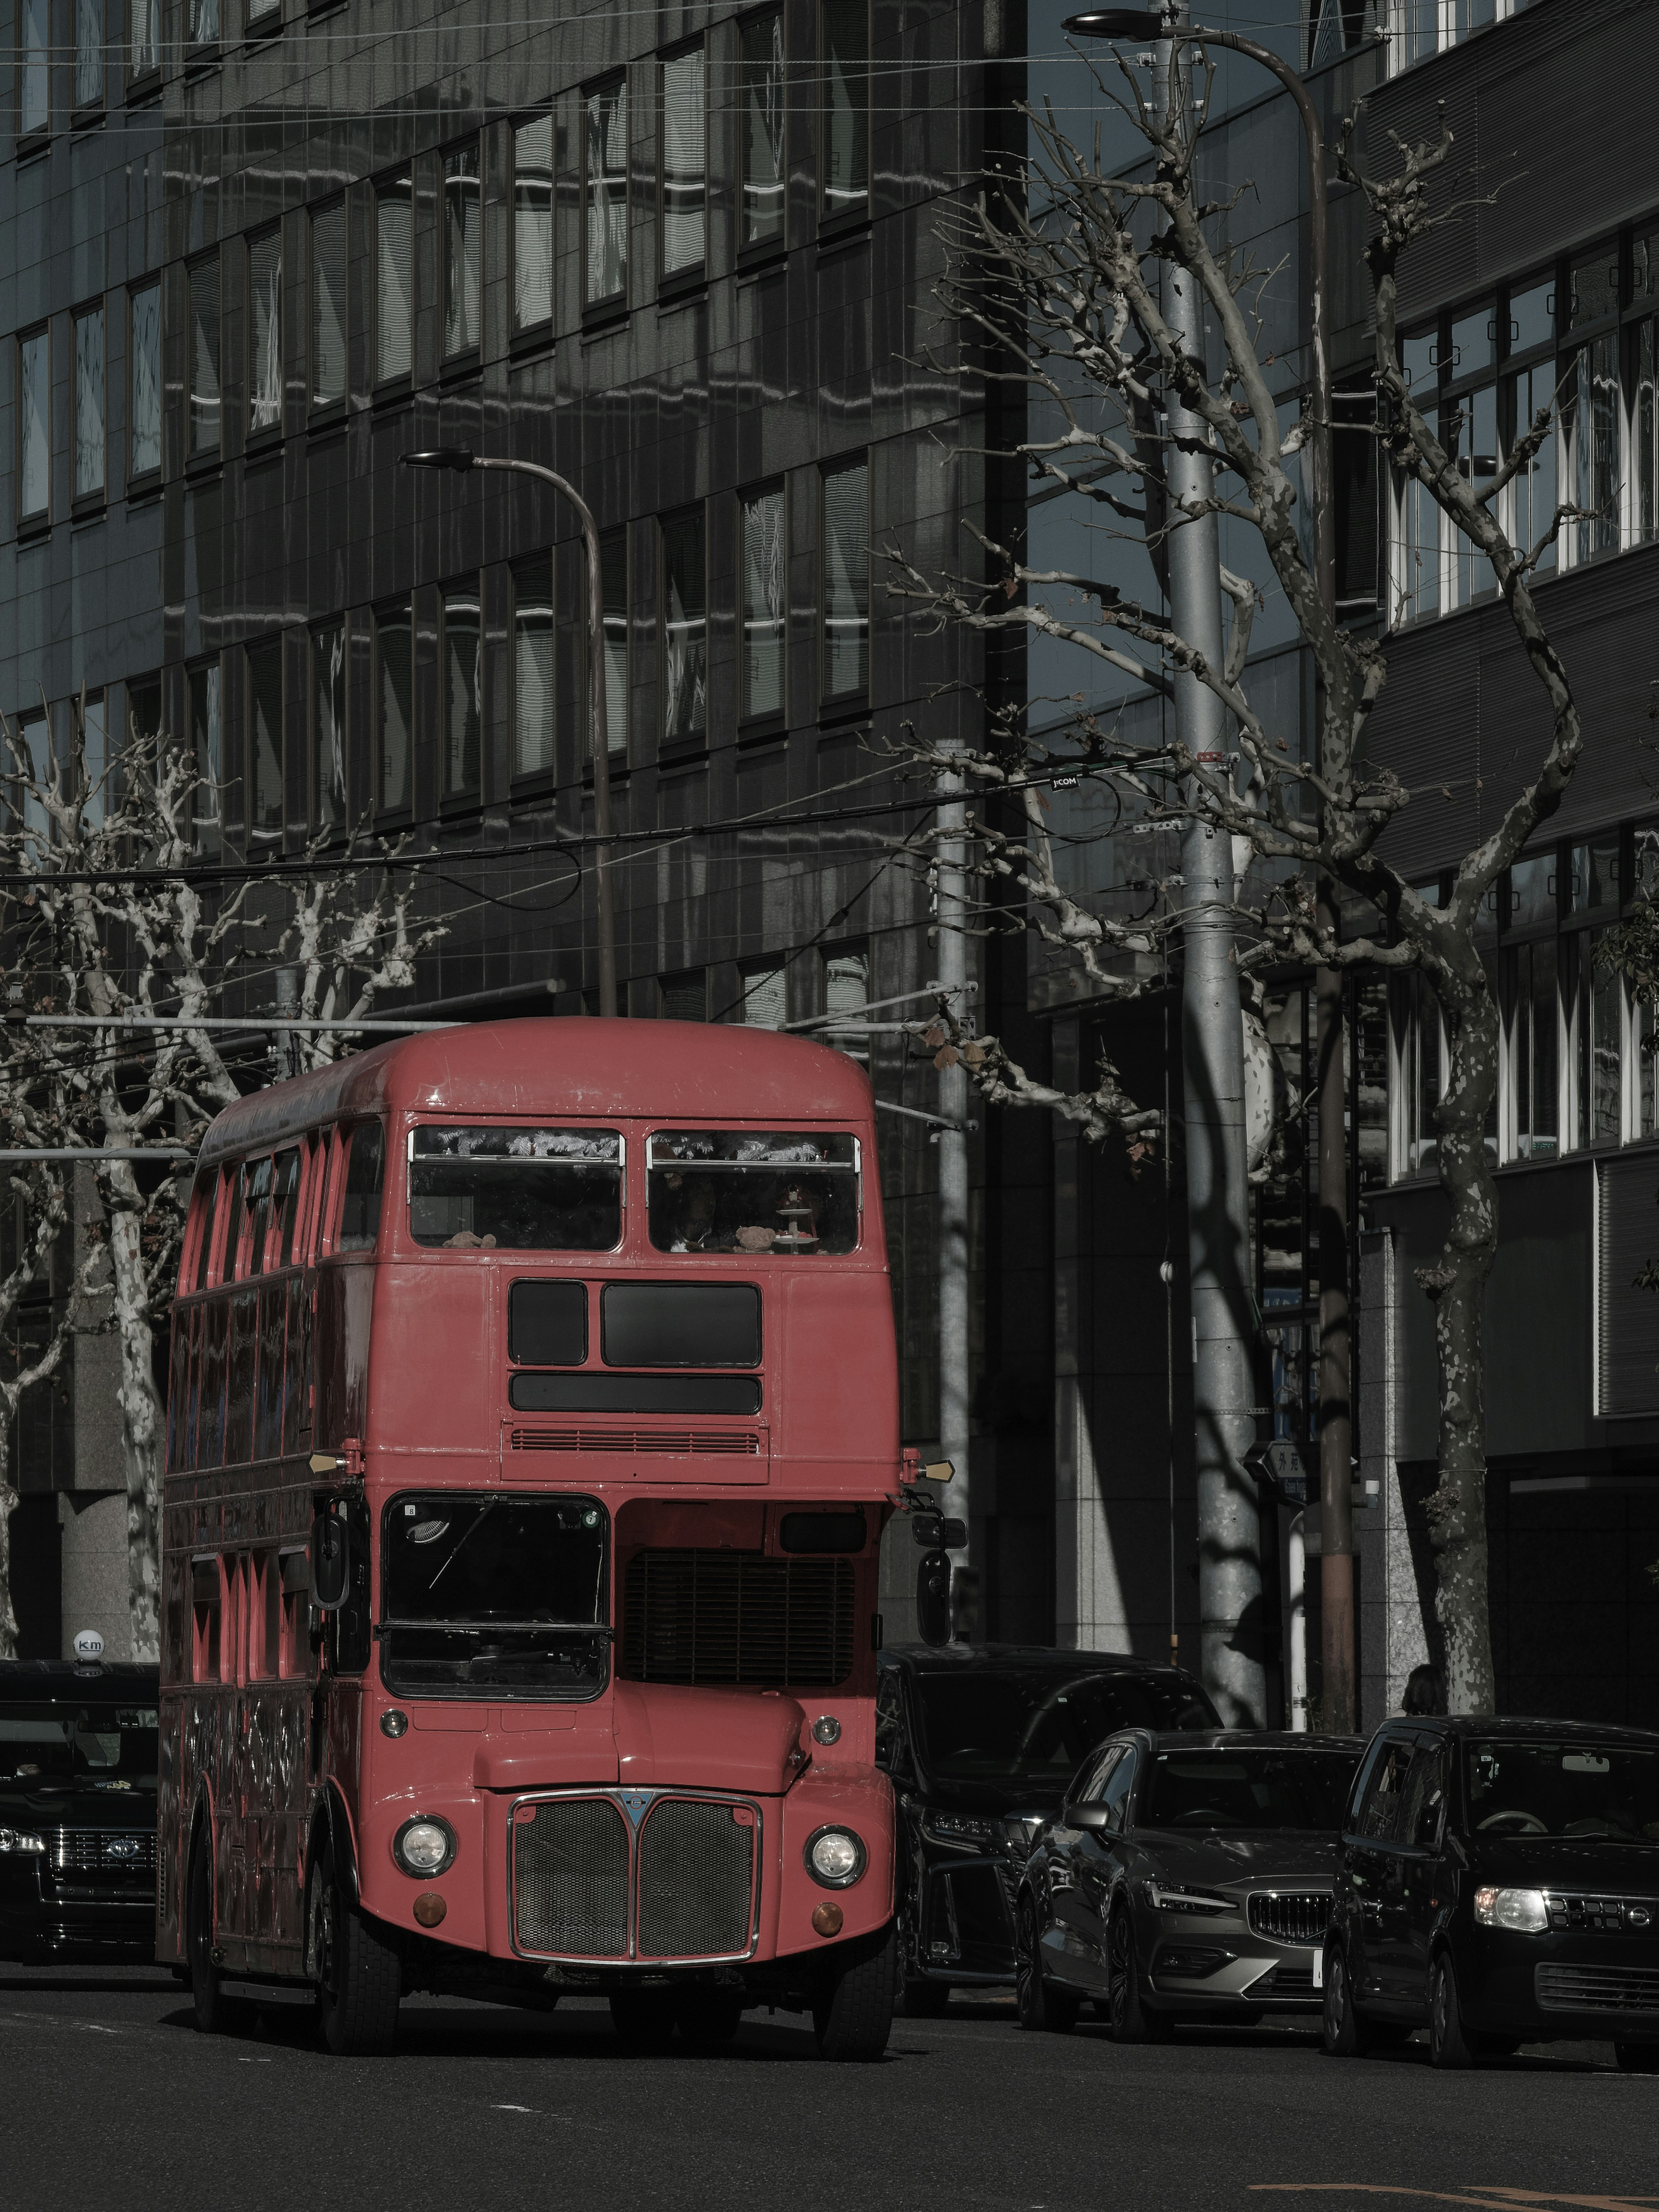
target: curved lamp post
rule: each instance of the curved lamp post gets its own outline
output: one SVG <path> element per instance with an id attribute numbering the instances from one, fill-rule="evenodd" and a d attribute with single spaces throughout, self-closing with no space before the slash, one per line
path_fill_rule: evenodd
<path id="1" fill-rule="evenodd" d="M 568 480 L 550 468 L 524 459 L 481 456 L 466 447 L 447 447 L 400 455 L 403 465 L 466 472 L 474 469 L 502 471 L 526 475 L 547 483 L 573 504 L 582 531 L 586 555 L 589 648 L 590 744 L 593 770 L 595 821 L 598 836 L 597 874 L 599 1011 L 602 1016 L 613 1017 L 618 1012 L 614 895 L 611 866 L 611 811 L 605 662 L 603 589 L 599 537 L 594 518 L 586 503 Z"/>
<path id="2" fill-rule="evenodd" d="M 1343 990 L 1340 971 L 1321 967 L 1316 975 L 1319 1081 L 1320 1356 L 1319 1424 L 1321 1490 L 1323 1697 L 1326 1726 L 1344 1731 L 1356 1725 L 1356 1659 L 1352 1581 L 1351 1339 Z M 1310 200 L 1311 384 L 1313 407 L 1310 482 L 1316 580 L 1325 611 L 1335 619 L 1335 582 L 1332 448 L 1332 397 L 1327 337 L 1328 219 L 1324 140 L 1320 113 L 1298 72 L 1273 51 L 1231 32 L 1186 26 L 1179 3 L 1167 12 L 1121 8 L 1087 11 L 1065 19 L 1061 27 L 1076 36 L 1151 41 L 1172 39 L 1230 47 L 1266 67 L 1280 81 L 1297 105 L 1307 143 Z M 1335 884 L 1322 874 L 1318 888 L 1321 923 L 1334 938 L 1340 921 Z"/>

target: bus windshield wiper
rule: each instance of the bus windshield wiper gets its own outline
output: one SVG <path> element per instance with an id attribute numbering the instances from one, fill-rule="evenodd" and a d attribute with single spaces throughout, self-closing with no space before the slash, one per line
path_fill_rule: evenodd
<path id="1" fill-rule="evenodd" d="M 390 1631 L 441 1632 L 475 1635 L 504 1632 L 582 1636 L 613 1640 L 617 1631 L 606 1624 L 512 1620 L 468 1621 L 464 1620 L 389 1619 L 375 1624 L 373 1633 L 376 1640 Z"/>

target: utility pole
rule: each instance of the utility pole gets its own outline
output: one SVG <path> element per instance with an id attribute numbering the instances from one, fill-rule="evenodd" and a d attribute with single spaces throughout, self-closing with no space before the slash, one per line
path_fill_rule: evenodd
<path id="1" fill-rule="evenodd" d="M 956 1470 L 947 1499 L 951 1514 L 969 1527 L 969 1549 L 951 1553 L 953 1618 L 974 1557 L 982 1553 L 982 1532 L 974 1525 L 969 1460 L 969 1326 L 968 1270 L 969 1194 L 967 1143 L 968 1082 L 959 1061 L 939 1071 L 938 1110 L 945 1124 L 935 1132 L 938 1158 L 938 1372 L 939 1449 Z M 968 951 L 965 885 L 965 781 L 959 771 L 947 769 L 939 775 L 935 877 L 935 942 L 938 983 L 952 1012 L 967 1026 L 966 994 Z"/>

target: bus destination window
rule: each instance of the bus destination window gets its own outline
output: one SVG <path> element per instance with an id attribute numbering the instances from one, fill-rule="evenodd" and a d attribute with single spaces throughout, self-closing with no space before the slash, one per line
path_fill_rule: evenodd
<path id="1" fill-rule="evenodd" d="M 455 1127 L 423 1125 L 410 1132 L 409 1157 L 410 1229 L 416 1243 L 434 1249 L 605 1251 L 617 1248 L 622 1235 L 623 1146 L 619 1134 L 608 1131 L 487 1127 Z"/>
<path id="2" fill-rule="evenodd" d="M 422 1492 L 392 1498 L 383 1522 L 381 1674 L 396 1694 L 477 1698 L 480 1693 L 587 1698 L 601 1690 L 608 1676 L 608 1516 L 596 1499 L 581 1496 L 526 1498 Z"/>
<path id="3" fill-rule="evenodd" d="M 859 1231 L 859 1143 L 852 1134 L 696 1131 L 655 1133 L 647 1142 L 647 1188 L 651 1242 L 659 1251 L 789 1255 L 845 1254 L 857 1248 Z"/>

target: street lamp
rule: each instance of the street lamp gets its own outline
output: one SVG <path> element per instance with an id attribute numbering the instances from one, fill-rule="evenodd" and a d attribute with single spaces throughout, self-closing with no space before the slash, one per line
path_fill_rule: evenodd
<path id="1" fill-rule="evenodd" d="M 1340 970 L 1321 967 L 1316 975 L 1319 1081 L 1320 1428 L 1322 1627 L 1326 1711 L 1329 1725 L 1341 1729 L 1353 1724 L 1355 1681 L 1352 1499 L 1352 1364 L 1343 992 Z M 1312 415 L 1309 485 L 1318 592 L 1328 617 L 1335 618 L 1331 385 L 1327 336 L 1328 220 L 1323 124 L 1301 76 L 1273 51 L 1230 31 L 1182 27 L 1172 11 L 1118 9 L 1088 11 L 1065 19 L 1061 27 L 1075 36 L 1152 41 L 1170 38 L 1228 47 L 1257 62 L 1278 77 L 1297 105 L 1306 137 L 1309 172 Z M 1336 885 L 1322 874 L 1318 885 L 1320 924 L 1334 939 L 1340 921 Z"/>
<path id="2" fill-rule="evenodd" d="M 611 867 L 611 810 L 605 664 L 603 587 L 599 535 L 592 510 L 568 480 L 550 468 L 520 459 L 479 456 L 468 447 L 456 445 L 403 454 L 399 460 L 407 466 L 466 472 L 477 468 L 520 473 L 544 481 L 566 497 L 577 512 L 586 553 L 589 652 L 590 738 L 594 781 L 595 823 L 598 834 L 597 884 L 599 1010 L 602 1016 L 613 1017 L 618 1013 L 614 894 Z"/>

